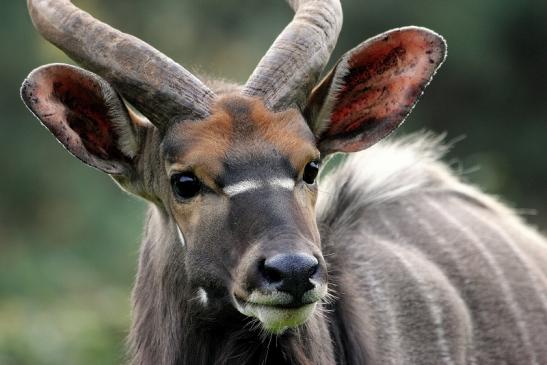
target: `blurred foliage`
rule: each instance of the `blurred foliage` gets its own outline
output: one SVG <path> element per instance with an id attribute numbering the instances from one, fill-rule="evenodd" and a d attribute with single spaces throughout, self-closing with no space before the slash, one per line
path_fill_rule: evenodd
<path id="1" fill-rule="evenodd" d="M 131 282 L 135 272 L 139 240 L 145 203 L 120 192 L 110 179 L 73 159 L 26 110 L 18 95 L 20 83 L 32 68 L 51 62 L 70 62 L 62 53 L 42 40 L 34 30 L 27 15 L 24 1 L 6 1 L 1 4 L 0 41 L 4 45 L 0 65 L 0 163 L 4 169 L 0 179 L 0 364 L 114 364 L 122 362 L 124 341 L 129 324 Z M 518 208 L 534 209 L 540 212 L 527 218 L 543 229 L 547 228 L 547 159 L 543 149 L 547 133 L 547 1 L 473 0 L 448 1 L 420 0 L 344 0 L 345 18 L 344 27 L 332 61 L 368 37 L 394 27 L 413 24 L 432 28 L 446 37 L 449 45 L 448 60 L 403 128 L 404 133 L 424 128 L 447 133 L 449 140 L 465 136 L 454 148 L 448 159 L 460 170 L 469 171 L 468 178 L 490 192 L 502 196 Z M 151 43 L 164 52 L 194 70 L 243 82 L 274 38 L 291 17 L 291 11 L 282 0 L 117 0 L 80 0 L 77 4 L 98 17 Z"/>

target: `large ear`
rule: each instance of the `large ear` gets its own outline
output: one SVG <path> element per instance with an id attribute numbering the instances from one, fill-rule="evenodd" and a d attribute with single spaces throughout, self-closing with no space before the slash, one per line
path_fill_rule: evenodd
<path id="1" fill-rule="evenodd" d="M 53 134 L 68 151 L 86 164 L 113 175 L 126 175 L 130 173 L 133 158 L 138 150 L 138 139 L 137 126 L 133 123 L 123 102 L 111 86 L 104 80 L 95 74 L 74 66 L 62 64 L 50 64 L 32 71 L 22 85 L 21 94 L 23 101 L 33 113 Z"/>
<path id="2" fill-rule="evenodd" d="M 444 60 L 446 53 L 446 43 L 442 37 L 428 29 L 415 27 L 407 27 L 389 31 L 366 41 L 344 55 L 337 64 L 312 92 L 304 113 L 318 141 L 319 148 L 324 155 L 333 152 L 353 152 L 367 148 L 387 135 L 399 126 L 409 114 L 437 70 Z"/>

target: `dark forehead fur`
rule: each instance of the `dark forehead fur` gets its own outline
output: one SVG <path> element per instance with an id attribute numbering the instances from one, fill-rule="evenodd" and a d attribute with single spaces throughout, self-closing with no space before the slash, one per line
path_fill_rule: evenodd
<path id="1" fill-rule="evenodd" d="M 197 121 L 184 121 L 175 125 L 167 132 L 162 145 L 166 159 L 171 163 L 191 167 L 201 167 L 208 170 L 210 175 L 220 176 L 228 165 L 233 168 L 263 159 L 286 161 L 285 167 L 298 170 L 310 159 L 317 156 L 314 137 L 298 109 L 289 109 L 279 112 L 269 111 L 260 100 L 238 95 L 226 95 L 218 99 L 209 118 Z"/>

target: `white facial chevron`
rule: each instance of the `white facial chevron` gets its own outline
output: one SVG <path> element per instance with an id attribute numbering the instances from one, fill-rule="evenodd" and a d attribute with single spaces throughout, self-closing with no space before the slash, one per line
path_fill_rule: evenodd
<path id="1" fill-rule="evenodd" d="M 226 195 L 230 196 L 234 196 L 246 192 L 260 189 L 266 187 L 280 188 L 282 189 L 291 190 L 294 188 L 295 184 L 294 180 L 289 178 L 274 178 L 267 181 L 260 180 L 254 179 L 244 180 L 234 184 L 226 186 L 223 190 Z"/>

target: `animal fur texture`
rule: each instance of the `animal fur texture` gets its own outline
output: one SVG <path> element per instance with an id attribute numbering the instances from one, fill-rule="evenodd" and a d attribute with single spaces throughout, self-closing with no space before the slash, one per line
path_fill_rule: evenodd
<path id="1" fill-rule="evenodd" d="M 155 270 L 159 246 L 170 247 L 162 242 L 176 239 L 175 227 L 162 227 L 161 214 L 151 207 L 144 239 L 135 291 L 134 325 L 131 336 L 134 363 L 197 364 L 467 364 L 547 364 L 545 337 L 547 330 L 547 244 L 542 236 L 501 203 L 464 182 L 439 159 L 446 149 L 437 138 L 422 134 L 380 143 L 362 152 L 353 154 L 320 182 L 317 218 L 322 238 L 323 251 L 329 270 L 330 298 L 304 326 L 278 336 L 263 333 L 251 319 L 243 322 L 237 317 L 215 317 L 223 308 L 204 308 L 193 304 L 199 303 L 199 294 L 184 289 L 184 264 L 179 258 L 168 264 L 168 270 Z M 173 251 L 167 256 L 178 257 Z"/>
<path id="2" fill-rule="evenodd" d="M 374 339 L 374 344 L 368 344 L 371 364 L 547 364 L 547 349 L 545 337 L 547 330 L 547 244 L 544 238 L 498 201 L 465 183 L 438 159 L 445 151 L 438 139 L 419 135 L 376 145 L 365 151 L 351 155 L 341 167 L 321 182 L 318 214 L 324 246 L 323 250 L 337 279 L 336 296 L 343 302 L 348 301 L 361 312 L 355 317 L 367 316 L 359 323 L 369 340 Z"/>

